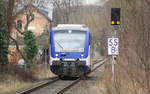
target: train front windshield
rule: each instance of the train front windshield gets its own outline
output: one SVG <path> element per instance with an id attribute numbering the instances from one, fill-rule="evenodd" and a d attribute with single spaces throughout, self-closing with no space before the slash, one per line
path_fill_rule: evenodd
<path id="1" fill-rule="evenodd" d="M 54 38 L 55 48 L 55 52 L 84 52 L 85 44 L 86 37 L 86 33 L 85 31 L 69 30 L 56 30 L 58 31 L 54 31 Z"/>

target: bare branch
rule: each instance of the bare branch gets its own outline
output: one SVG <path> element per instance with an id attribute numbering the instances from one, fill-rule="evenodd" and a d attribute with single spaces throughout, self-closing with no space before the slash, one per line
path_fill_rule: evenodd
<path id="1" fill-rule="evenodd" d="M 10 35 L 10 39 L 12 39 L 16 46 L 16 48 L 19 53 L 24 60 L 26 60 L 26 59 L 22 52 L 20 51 L 19 46 L 16 40 L 11 36 Z"/>
<path id="2" fill-rule="evenodd" d="M 26 17 L 27 21 L 24 29 L 25 29 L 26 32 L 28 30 L 28 26 L 34 19 L 33 9 L 30 7 L 28 11 L 26 13 Z"/>
<path id="3" fill-rule="evenodd" d="M 17 27 L 17 24 L 16 26 L 15 21 L 13 25 L 17 31 L 18 32 L 22 35 L 23 35 L 23 31 Z"/>

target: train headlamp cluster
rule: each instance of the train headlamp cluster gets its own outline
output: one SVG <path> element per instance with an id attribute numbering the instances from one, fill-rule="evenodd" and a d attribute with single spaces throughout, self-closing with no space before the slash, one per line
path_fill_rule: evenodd
<path id="1" fill-rule="evenodd" d="M 84 57 L 84 54 L 81 54 L 81 57 Z"/>
<path id="2" fill-rule="evenodd" d="M 55 54 L 56 57 L 58 57 L 58 54 Z"/>

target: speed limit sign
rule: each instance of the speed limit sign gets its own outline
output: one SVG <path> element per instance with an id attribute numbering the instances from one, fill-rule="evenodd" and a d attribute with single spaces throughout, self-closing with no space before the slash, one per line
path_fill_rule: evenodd
<path id="1" fill-rule="evenodd" d="M 119 39 L 117 38 L 108 38 L 108 55 L 118 55 L 119 53 L 118 47 L 119 43 Z"/>

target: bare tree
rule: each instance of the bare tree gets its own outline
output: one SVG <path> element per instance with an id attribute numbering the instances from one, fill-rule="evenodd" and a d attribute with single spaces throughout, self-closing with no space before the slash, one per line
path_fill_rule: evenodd
<path id="1" fill-rule="evenodd" d="M 26 24 L 24 28 L 24 30 L 27 30 L 28 28 L 28 26 L 31 22 L 32 20 L 33 22 L 34 18 L 33 10 L 30 6 L 33 1 L 31 0 L 22 0 L 24 1 L 18 0 L 8 0 L 6 1 L 6 5 L 7 11 L 6 9 L 7 13 L 6 12 L 7 17 L 6 15 L 8 30 L 7 35 L 8 41 L 8 45 L 10 40 L 10 39 L 15 43 L 17 51 L 18 51 L 23 59 L 26 60 L 25 56 L 24 55 L 20 49 L 19 50 L 19 46 L 17 40 L 12 37 L 11 35 L 11 31 L 12 27 L 15 27 L 18 33 L 19 32 L 22 36 L 23 34 L 23 30 L 21 30 L 18 28 L 17 28 L 16 24 L 12 24 L 14 23 L 13 21 L 13 17 L 16 13 L 18 10 L 18 5 L 25 6 L 25 5 L 29 5 L 29 7 L 25 13 L 26 17 Z"/>
<path id="2" fill-rule="evenodd" d="M 8 30 L 7 34 L 8 44 L 9 44 L 10 35 L 12 27 L 12 23 L 13 11 L 15 3 L 15 0 L 8 0 L 7 2 L 8 4 L 6 6 L 7 10 L 5 11 L 7 11 L 6 16 L 7 14 L 6 18 L 7 16 L 6 20 L 7 18 L 7 22 Z"/>
<path id="3" fill-rule="evenodd" d="M 24 29 L 24 31 L 20 29 L 16 26 L 16 24 L 11 25 L 14 27 L 15 27 L 15 28 L 17 31 L 18 32 L 22 35 L 25 34 L 23 32 L 28 30 L 28 26 L 34 19 L 33 8 L 32 10 L 31 3 L 33 1 L 28 2 L 30 1 L 26 2 L 29 4 L 28 7 L 25 12 L 26 18 L 26 23 Z M 19 46 L 17 40 L 15 39 L 10 35 L 8 36 L 12 39 L 16 46 L 17 51 L 18 51 L 23 59 L 26 60 L 26 57 L 25 56 L 19 48 Z M 11 21 L 11 23 L 12 23 L 12 22 Z"/>
<path id="4" fill-rule="evenodd" d="M 149 76 L 150 70 L 150 52 L 149 54 L 150 48 L 150 30 L 149 32 L 150 28 L 150 22 L 146 19 L 149 19 L 150 15 L 149 8 L 150 10 L 150 2 L 148 0 L 144 0 L 142 7 L 144 13 L 143 14 L 143 31 L 140 33 L 139 31 L 139 38 L 140 44 L 137 50 L 138 52 L 138 56 L 140 57 L 141 65 L 144 66 L 145 75 L 146 81 L 147 90 L 147 94 L 150 94 L 150 74 Z"/>
<path id="5" fill-rule="evenodd" d="M 55 16 L 57 16 L 57 18 L 59 14 L 59 19 L 60 21 L 61 19 L 60 23 L 69 23 L 69 19 L 71 14 L 77 11 L 78 7 L 81 5 L 81 1 L 77 0 L 53 0 L 53 2 L 55 10 Z"/>

